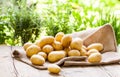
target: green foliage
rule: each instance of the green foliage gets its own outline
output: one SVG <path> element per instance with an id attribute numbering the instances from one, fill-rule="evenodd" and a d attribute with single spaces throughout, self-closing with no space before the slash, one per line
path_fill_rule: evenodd
<path id="1" fill-rule="evenodd" d="M 13 29 L 13 33 L 14 37 L 13 40 L 14 38 L 14 44 L 22 43 L 23 44 L 26 42 L 30 41 L 34 42 L 39 35 L 40 31 L 41 23 L 40 25 L 41 21 L 40 18 L 38 14 L 34 12 L 34 8 L 33 7 L 31 8 L 27 7 L 25 1 L 24 4 L 23 4 L 22 0 L 19 2 L 17 2 L 16 6 L 13 7 L 9 9 L 9 12 L 10 24 Z"/>

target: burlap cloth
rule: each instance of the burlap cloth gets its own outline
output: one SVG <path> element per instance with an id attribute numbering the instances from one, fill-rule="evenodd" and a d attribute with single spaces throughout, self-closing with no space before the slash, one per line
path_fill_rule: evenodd
<path id="1" fill-rule="evenodd" d="M 87 57 L 84 56 L 80 57 L 82 56 L 78 57 L 66 57 L 55 63 L 56 64 L 60 66 L 84 66 L 99 65 L 106 65 L 110 64 L 119 63 L 120 61 L 120 55 L 117 51 L 117 48 L 115 35 L 114 31 L 111 25 L 110 24 L 106 24 L 103 26 L 91 29 L 86 30 L 79 32 L 72 33 L 72 37 L 75 38 L 75 37 L 79 37 L 84 40 L 83 41 L 83 42 L 85 46 L 87 46 L 92 43 L 102 43 L 104 47 L 103 51 L 101 52 L 102 54 L 102 61 L 99 63 L 91 63 L 87 62 L 87 58 L 86 60 Z M 47 65 L 52 63 L 46 62 L 43 66 L 39 66 L 33 65 L 32 64 L 28 58 L 26 57 L 25 52 L 26 51 L 21 50 L 17 50 L 17 49 L 13 51 L 13 58 L 15 58 L 15 59 L 27 64 L 35 68 L 43 70 L 41 69 L 47 69 Z"/>

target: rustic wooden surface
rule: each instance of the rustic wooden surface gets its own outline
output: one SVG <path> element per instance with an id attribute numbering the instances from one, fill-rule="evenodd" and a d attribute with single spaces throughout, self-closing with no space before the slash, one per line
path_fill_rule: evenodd
<path id="1" fill-rule="evenodd" d="M 18 46 L 13 47 L 13 46 L 0 45 L 0 77 L 120 77 L 120 65 L 118 64 L 111 65 L 101 66 L 89 66 L 85 67 L 87 66 L 82 67 L 84 66 L 80 67 L 81 66 L 77 67 L 62 67 L 62 70 L 59 75 L 54 74 L 50 74 L 47 70 L 39 70 L 32 67 L 23 63 L 12 58 L 12 54 L 11 54 L 14 49 L 23 49 L 20 47 L 16 47 Z"/>

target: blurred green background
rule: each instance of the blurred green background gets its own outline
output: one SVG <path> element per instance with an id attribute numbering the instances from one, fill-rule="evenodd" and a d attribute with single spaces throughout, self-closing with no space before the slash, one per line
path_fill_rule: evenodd
<path id="1" fill-rule="evenodd" d="M 61 31 L 65 33 L 65 34 L 69 33 L 76 32 L 90 28 L 92 28 L 104 25 L 104 24 L 109 23 L 112 25 L 115 31 L 117 42 L 117 44 L 120 44 L 120 0 L 0 0 L 0 44 L 15 45 L 19 45 L 19 46 L 29 41 L 34 42 L 35 40 L 40 38 L 45 35 L 50 35 L 55 36 L 56 33 Z"/>

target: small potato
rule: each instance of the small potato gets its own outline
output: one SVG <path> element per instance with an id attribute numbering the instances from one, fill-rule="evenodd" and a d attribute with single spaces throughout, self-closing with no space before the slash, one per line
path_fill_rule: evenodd
<path id="1" fill-rule="evenodd" d="M 88 58 L 88 62 L 93 63 L 100 63 L 100 62 L 102 59 L 102 55 L 99 53 L 95 53 L 91 54 Z"/>
<path id="2" fill-rule="evenodd" d="M 46 61 L 47 58 L 47 54 L 44 52 L 40 52 L 37 54 L 43 56 Z"/>
<path id="3" fill-rule="evenodd" d="M 81 55 L 82 56 L 87 56 L 87 51 L 83 48 L 82 47 L 80 51 Z"/>
<path id="4" fill-rule="evenodd" d="M 69 47 L 70 44 L 72 40 L 72 36 L 69 34 L 66 35 L 65 34 L 61 40 L 62 45 L 64 48 Z"/>
<path id="5" fill-rule="evenodd" d="M 64 33 L 62 32 L 58 32 L 55 36 L 55 40 L 61 42 L 61 40 L 64 35 Z"/>
<path id="6" fill-rule="evenodd" d="M 72 49 L 69 47 L 65 48 L 64 49 L 66 56 L 68 56 L 68 52 Z"/>
<path id="7" fill-rule="evenodd" d="M 48 54 L 52 51 L 54 50 L 52 46 L 50 45 L 45 45 L 44 47 L 43 45 L 42 51 Z"/>
<path id="8" fill-rule="evenodd" d="M 37 41 L 37 43 L 36 44 L 40 47 L 42 48 L 44 45 L 51 44 L 54 42 L 54 37 L 52 36 L 46 36 L 41 39 L 42 40 Z"/>
<path id="9" fill-rule="evenodd" d="M 74 38 L 76 39 L 73 39 L 70 45 L 71 49 L 75 49 L 80 50 L 82 47 L 83 43 L 82 39 L 78 38 Z"/>
<path id="10" fill-rule="evenodd" d="M 87 47 L 84 45 L 82 45 L 82 48 L 86 50 L 87 50 Z"/>
<path id="11" fill-rule="evenodd" d="M 71 50 L 68 52 L 68 56 L 80 56 L 80 54 L 79 50 Z"/>
<path id="12" fill-rule="evenodd" d="M 59 73 L 61 70 L 61 69 L 58 65 L 54 64 L 50 64 L 49 66 L 48 64 L 48 70 L 50 73 L 59 74 Z"/>
<path id="13" fill-rule="evenodd" d="M 26 51 L 26 55 L 29 57 L 30 57 L 35 54 L 36 54 L 41 51 L 41 48 L 36 45 L 32 45 L 28 47 Z"/>
<path id="14" fill-rule="evenodd" d="M 95 49 L 90 49 L 87 53 L 88 56 L 92 54 L 93 53 L 99 53 L 99 51 Z"/>
<path id="15" fill-rule="evenodd" d="M 63 48 L 63 47 L 61 43 L 57 41 L 54 41 L 54 43 L 52 45 L 55 50 L 62 50 Z"/>
<path id="16" fill-rule="evenodd" d="M 65 52 L 63 51 L 53 51 L 49 53 L 48 56 L 48 61 L 51 62 L 56 62 L 65 57 Z"/>
<path id="17" fill-rule="evenodd" d="M 31 56 L 30 61 L 33 63 L 31 64 L 38 65 L 43 65 L 45 62 L 45 60 L 42 56 L 38 55 L 34 54 L 36 55 Z"/>
<path id="18" fill-rule="evenodd" d="M 30 42 L 28 42 L 24 44 L 23 47 L 26 52 L 26 50 L 27 48 L 33 44 Z"/>
<path id="19" fill-rule="evenodd" d="M 90 44 L 87 48 L 87 50 L 93 49 L 97 49 L 99 51 L 103 50 L 103 44 L 99 43 L 92 43 L 94 44 Z"/>

